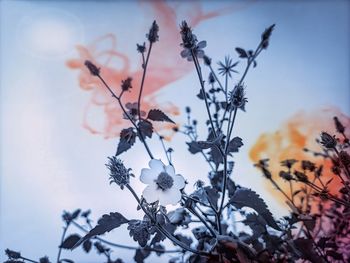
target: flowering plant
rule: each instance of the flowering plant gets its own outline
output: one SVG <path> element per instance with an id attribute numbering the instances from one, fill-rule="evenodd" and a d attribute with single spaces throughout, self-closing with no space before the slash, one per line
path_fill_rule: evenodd
<path id="1" fill-rule="evenodd" d="M 121 118 L 129 119 L 131 127 L 123 128 L 115 155 L 108 158 L 107 166 L 111 183 L 115 183 L 123 190 L 129 191 L 139 204 L 137 208 L 145 213 L 142 219 L 127 219 L 119 212 L 104 214 L 94 227 L 89 217 L 90 211 L 64 212 L 63 218 L 65 225 L 56 263 L 75 261 L 61 257 L 62 249 L 76 249 L 81 246 L 88 254 L 95 247 L 98 253 L 105 255 L 108 263 L 122 263 L 122 259 L 112 259 L 112 247 L 135 249 L 134 260 L 139 263 L 144 262 L 151 253 L 159 255 L 169 252 L 172 256 L 169 262 L 223 262 L 294 262 L 298 260 L 314 262 L 346 262 L 349 258 L 349 228 L 350 210 L 349 172 L 350 158 L 347 152 L 349 141 L 344 132 L 345 128 L 336 117 L 335 121 L 337 130 L 344 137 L 341 141 L 327 133 L 322 132 L 320 141 L 325 151 L 317 154 L 332 160 L 334 173 L 343 183 L 339 196 L 327 190 L 328 183 L 321 180 L 322 168 L 307 160 L 301 160 L 302 171 L 294 168 L 298 160 L 287 159 L 281 163 L 287 169 L 280 171 L 279 175 L 290 184 L 290 194 L 283 190 L 273 178 L 266 159 L 256 164 L 266 178 L 284 195 L 291 210 L 291 214 L 279 220 L 275 219 L 262 198 L 253 190 L 236 184 L 232 175 L 234 166 L 233 157 L 243 145 L 242 139 L 234 134 L 234 127 L 237 114 L 246 110 L 245 78 L 249 70 L 257 66 L 257 57 L 268 48 L 274 25 L 269 26 L 262 34 L 260 41 L 254 51 L 236 47 L 240 61 L 245 63 L 244 71 L 239 78 L 234 78 L 238 64 L 230 57 L 219 63 L 218 75 L 213 66 L 211 58 L 205 54 L 206 41 L 199 41 L 185 20 L 180 26 L 181 45 L 183 49 L 180 55 L 194 65 L 199 81 L 200 92 L 197 97 L 204 102 L 208 117 L 206 124 L 208 132 L 205 136 L 197 133 L 198 122 L 192 118 L 190 107 L 186 108 L 188 123 L 183 127 L 174 126 L 174 130 L 185 135 L 188 139 L 187 145 L 191 154 L 201 154 L 210 169 L 208 175 L 210 184 L 206 184 L 199 178 L 192 193 L 186 193 L 186 177 L 178 174 L 171 160 L 171 148 L 166 148 L 162 137 L 153 126 L 153 122 L 164 122 L 175 123 L 160 109 L 151 109 L 147 113 L 142 110 L 141 100 L 150 56 L 153 47 L 159 39 L 159 28 L 155 20 L 147 35 L 148 44 L 136 45 L 143 61 L 143 74 L 137 103 L 123 102 L 123 95 L 133 88 L 131 76 L 122 81 L 120 91 L 113 90 L 104 79 L 102 70 L 92 60 L 84 63 L 92 75 L 100 80 L 123 111 Z M 132 181 L 137 179 L 118 157 L 133 147 L 137 139 L 141 141 L 149 157 L 149 168 L 143 168 L 138 178 L 146 185 L 142 193 L 137 193 L 132 186 Z M 130 235 L 139 246 L 133 247 L 109 242 L 99 236 L 126 224 Z M 164 148 L 164 152 L 167 160 L 166 164 L 153 154 L 148 142 L 154 133 L 158 136 Z M 7 250 L 8 262 L 38 262 L 24 257 L 18 252 Z M 67 229 L 73 225 L 86 234 L 72 234 L 66 237 Z M 166 249 L 163 242 L 166 239 L 170 240 L 176 249 Z M 209 68 L 208 81 L 205 81 L 202 69 L 203 65 Z M 294 184 L 303 184 L 302 188 L 293 191 Z M 39 259 L 40 263 L 50 262 L 48 257 Z M 78 223 L 78 218 L 86 223 L 88 229 Z M 189 229 L 192 236 L 183 234 L 184 229 Z M 317 209 L 313 209 L 311 201 L 318 203 Z M 320 212 L 330 206 L 326 215 Z M 345 232 L 336 227 L 340 224 Z M 166 205 L 177 205 L 176 209 Z M 241 221 L 234 221 L 238 216 Z M 326 220 L 329 226 L 324 226 Z"/>

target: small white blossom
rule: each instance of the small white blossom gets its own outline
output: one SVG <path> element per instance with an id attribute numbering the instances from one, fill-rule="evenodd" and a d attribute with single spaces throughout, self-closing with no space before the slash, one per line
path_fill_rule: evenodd
<path id="1" fill-rule="evenodd" d="M 181 189 L 183 189 L 185 185 L 185 181 L 181 174 L 175 174 L 175 168 L 171 165 L 164 165 L 161 160 L 152 159 L 149 163 L 150 169 L 144 167 L 141 171 L 140 180 L 144 183 L 149 185 L 143 190 L 143 196 L 149 204 L 157 201 L 164 206 L 170 204 L 174 205 L 181 200 Z"/>

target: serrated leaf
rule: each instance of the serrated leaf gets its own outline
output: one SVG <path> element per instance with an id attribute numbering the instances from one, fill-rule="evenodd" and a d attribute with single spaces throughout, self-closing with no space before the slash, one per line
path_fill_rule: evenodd
<path id="1" fill-rule="evenodd" d="M 89 253 L 91 249 L 92 245 L 92 242 L 90 240 L 86 240 L 83 244 L 83 248 L 86 253 Z"/>
<path id="2" fill-rule="evenodd" d="M 144 136 L 151 138 L 153 133 L 153 127 L 152 123 L 146 120 L 141 120 L 138 125 L 139 128 Z"/>
<path id="3" fill-rule="evenodd" d="M 163 121 L 170 122 L 175 124 L 175 122 L 170 119 L 165 113 L 158 109 L 153 109 L 149 111 L 147 118 L 148 119 L 155 121 Z"/>
<path id="4" fill-rule="evenodd" d="M 193 154 L 195 154 L 199 152 L 201 152 L 202 149 L 199 146 L 197 142 L 193 141 L 191 142 L 186 142 L 186 143 L 189 147 L 189 151 Z"/>
<path id="5" fill-rule="evenodd" d="M 136 138 L 136 132 L 130 127 L 131 128 L 124 129 L 121 131 L 120 136 L 120 140 L 118 146 L 116 155 L 119 155 L 124 152 L 128 150 L 132 147 L 135 142 Z"/>
<path id="6" fill-rule="evenodd" d="M 61 243 L 60 248 L 66 249 L 70 249 L 74 247 L 74 246 L 81 238 L 81 236 L 77 234 L 73 234 L 69 236 Z"/>
<path id="7" fill-rule="evenodd" d="M 129 231 L 129 235 L 134 238 L 132 239 L 137 242 L 138 242 L 141 247 L 145 247 L 146 246 L 149 239 L 150 239 L 149 226 L 148 222 L 146 222 L 139 220 L 132 220 L 127 223 L 129 224 L 127 228 Z"/>
<path id="8" fill-rule="evenodd" d="M 234 195 L 230 198 L 229 203 L 237 208 L 248 207 L 249 207 L 255 210 L 259 215 L 263 217 L 269 226 L 277 230 L 281 230 L 275 221 L 272 215 L 263 199 L 255 192 L 250 189 L 244 188 L 240 188 L 235 191 Z"/>
<path id="9" fill-rule="evenodd" d="M 248 56 L 247 52 L 243 49 L 238 47 L 236 48 L 235 49 L 239 55 L 240 58 L 247 58 Z"/>
<path id="10" fill-rule="evenodd" d="M 222 163 L 223 163 L 223 159 L 222 155 L 220 151 L 217 147 L 212 147 L 210 153 L 209 153 L 211 157 L 211 159 L 215 164 L 217 168 L 221 162 Z"/>
<path id="11" fill-rule="evenodd" d="M 124 216 L 117 212 L 112 213 L 103 215 L 98 221 L 98 224 L 92 229 L 82 238 L 77 242 L 73 248 L 73 249 L 77 247 L 84 242 L 95 236 L 105 234 L 103 233 L 109 232 L 114 229 L 119 227 L 121 225 L 130 222 Z"/>
<path id="12" fill-rule="evenodd" d="M 243 144 L 242 139 L 239 137 L 234 137 L 229 143 L 228 147 L 228 151 L 229 153 L 234 152 L 238 152 L 239 148 L 244 145 Z"/>
<path id="13" fill-rule="evenodd" d="M 197 144 L 200 149 L 207 149 L 212 147 L 213 145 L 213 143 L 212 142 L 202 141 L 197 141 Z"/>

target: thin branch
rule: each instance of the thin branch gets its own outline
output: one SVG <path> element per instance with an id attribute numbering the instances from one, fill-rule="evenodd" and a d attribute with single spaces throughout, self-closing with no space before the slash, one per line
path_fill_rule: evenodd
<path id="1" fill-rule="evenodd" d="M 195 55 L 193 50 L 191 48 L 191 53 L 195 66 L 200 83 L 202 92 L 203 94 L 206 107 L 208 116 L 210 121 L 210 124 L 214 134 L 215 138 L 217 137 L 212 118 L 209 107 L 204 86 L 204 82 L 203 80 L 201 71 L 199 63 L 196 55 Z"/>
<path id="2" fill-rule="evenodd" d="M 95 237 L 97 240 L 110 246 L 115 247 L 132 250 L 134 250 L 141 248 L 136 246 L 131 246 L 114 243 L 99 237 Z M 144 250 L 157 252 L 168 253 L 179 253 L 183 251 L 181 250 L 166 250 L 154 248 L 146 247 L 145 246 Z M 76 222 L 72 220 L 72 224 L 82 231 L 86 233 L 90 232 L 89 231 Z"/>

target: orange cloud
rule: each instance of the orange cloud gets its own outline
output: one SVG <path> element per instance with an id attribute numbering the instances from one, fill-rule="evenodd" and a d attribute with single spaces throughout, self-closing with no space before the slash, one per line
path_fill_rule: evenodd
<path id="1" fill-rule="evenodd" d="M 324 164 L 324 175 L 321 179 L 325 182 L 335 175 L 331 171 L 332 162 L 328 160 L 326 162 L 322 157 L 314 156 L 309 152 L 303 151 L 304 147 L 320 153 L 322 147 L 315 141 L 320 135 L 321 131 L 326 131 L 332 134 L 336 134 L 333 118 L 336 115 L 345 127 L 350 127 L 350 118 L 334 107 L 308 112 L 301 111 L 296 114 L 283 123 L 277 131 L 261 134 L 257 141 L 251 149 L 249 154 L 252 161 L 257 162 L 261 159 L 270 158 L 269 167 L 273 175 L 273 179 L 278 182 L 287 193 L 289 193 L 289 184 L 279 177 L 279 171 L 283 169 L 280 164 L 281 161 L 286 159 L 309 160 L 318 165 Z M 340 180 L 336 178 L 329 184 L 329 190 L 335 194 L 340 188 Z M 347 129 L 347 136 L 350 135 L 349 129 Z M 274 194 L 278 191 L 271 189 Z M 297 168 L 301 164 L 296 164 Z"/>

